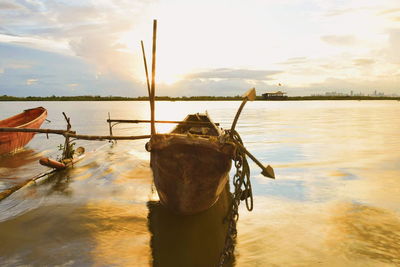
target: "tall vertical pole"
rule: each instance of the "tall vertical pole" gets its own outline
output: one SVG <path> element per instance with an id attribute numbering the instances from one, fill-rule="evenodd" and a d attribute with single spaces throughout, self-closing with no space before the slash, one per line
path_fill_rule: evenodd
<path id="1" fill-rule="evenodd" d="M 151 135 L 155 135 L 155 81 L 156 61 L 156 42 L 157 24 L 157 20 L 153 20 L 153 38 L 152 57 L 152 71 L 151 90 L 151 96 L 150 100 L 151 110 Z"/>
<path id="2" fill-rule="evenodd" d="M 147 87 L 148 91 L 149 101 L 151 98 L 151 92 L 149 79 L 147 63 L 145 52 L 144 45 L 143 41 L 141 41 L 142 52 L 143 56 L 145 72 L 146 76 Z"/>

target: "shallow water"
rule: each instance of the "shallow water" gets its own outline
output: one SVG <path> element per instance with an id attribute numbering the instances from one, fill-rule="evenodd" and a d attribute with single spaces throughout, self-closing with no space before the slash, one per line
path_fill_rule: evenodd
<path id="1" fill-rule="evenodd" d="M 277 180 L 262 178 L 259 168 L 251 163 L 255 208 L 249 213 L 242 203 L 238 228 L 238 237 L 233 266 L 392 266 L 400 263 L 400 101 L 288 101 L 284 102 L 251 102 L 246 105 L 237 127 L 247 148 L 261 161 L 274 167 Z M 226 228 L 222 223 L 226 209 L 226 199 L 222 198 L 214 207 L 205 213 L 189 217 L 180 217 L 171 214 L 160 205 L 153 186 L 148 154 L 144 149 L 145 140 L 137 141 L 120 141 L 114 145 L 104 142 L 76 141 L 77 146 L 84 146 L 88 152 L 86 158 L 70 169 L 25 187 L 0 202 L 0 262 L 2 266 L 28 265 L 93 266 L 213 266 L 217 261 L 224 239 Z M 62 110 L 70 117 L 73 129 L 82 134 L 108 134 L 107 111 L 112 118 L 131 119 L 149 119 L 149 103 L 142 102 L 0 102 L 0 117 L 5 118 L 30 107 L 43 106 L 48 109 L 50 123 L 44 123 L 43 128 L 66 128 Z M 58 136 L 37 135 L 25 149 L 14 155 L 0 158 L 0 192 L 48 169 L 36 163 L 43 155 L 58 156 L 57 146 L 64 141 Z M 228 129 L 240 102 L 157 102 L 157 119 L 182 120 L 188 113 L 208 111 L 213 120 Z M 141 135 L 149 133 L 149 124 L 131 125 L 121 124 L 114 127 L 114 135 Z M 157 126 L 158 132 L 166 132 L 174 126 L 161 124 Z"/>

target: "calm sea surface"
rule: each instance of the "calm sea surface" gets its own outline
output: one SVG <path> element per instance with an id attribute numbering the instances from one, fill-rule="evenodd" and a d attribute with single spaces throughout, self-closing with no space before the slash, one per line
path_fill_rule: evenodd
<path id="1" fill-rule="evenodd" d="M 400 265 L 400 101 L 289 101 L 285 102 L 248 102 L 236 127 L 247 148 L 261 161 L 274 167 L 277 180 L 261 177 L 259 168 L 251 162 L 255 210 L 249 212 L 241 205 L 234 266 L 389 266 Z M 158 197 L 152 184 L 152 173 L 149 166 L 149 153 L 144 150 L 145 140 L 135 141 L 119 141 L 114 146 L 106 142 L 76 141 L 77 146 L 84 146 L 89 154 L 72 169 L 61 172 L 37 183 L 24 187 L 0 202 L 0 266 L 216 266 L 223 245 L 226 228 L 222 223 L 227 208 L 222 199 L 211 210 L 195 216 L 183 217 L 172 215 L 157 202 Z M 0 118 L 5 118 L 18 113 L 27 108 L 42 106 L 48 109 L 50 122 L 44 123 L 43 128 L 63 129 L 67 126 L 62 115 L 63 110 L 70 117 L 73 129 L 81 134 L 108 135 L 107 112 L 117 119 L 149 119 L 149 106 L 148 102 L 0 102 Z M 37 135 L 23 150 L 14 155 L 0 158 L 0 192 L 48 169 L 38 164 L 38 159 L 43 156 L 56 156 L 60 154 L 56 147 L 64 141 L 60 136 Z M 229 128 L 240 102 L 157 102 L 156 119 L 181 120 L 189 113 L 208 111 L 214 122 L 220 122 L 223 128 Z M 121 124 L 114 127 L 114 135 L 141 135 L 149 133 L 149 124 L 133 125 Z M 158 132 L 168 132 L 174 125 L 157 125 Z"/>

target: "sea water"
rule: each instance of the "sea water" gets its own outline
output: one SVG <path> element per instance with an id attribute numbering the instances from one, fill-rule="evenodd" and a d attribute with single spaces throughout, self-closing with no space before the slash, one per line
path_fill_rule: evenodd
<path id="1" fill-rule="evenodd" d="M 392 266 L 400 263 L 400 101 L 258 101 L 247 103 L 236 127 L 247 149 L 263 163 L 271 165 L 275 169 L 276 181 L 263 177 L 259 168 L 250 161 L 255 210 L 249 212 L 241 204 L 233 266 Z M 75 147 L 84 146 L 88 155 L 72 168 L 21 189 L 0 202 L 0 262 L 2 266 L 26 265 L 31 266 L 147 266 L 153 264 L 163 266 L 213 266 L 223 243 L 226 229 L 223 225 L 224 210 L 217 208 L 197 217 L 177 217 L 161 207 L 153 185 L 148 152 L 143 148 L 147 140 L 108 142 L 75 140 Z M 150 119 L 148 102 L 132 101 L 128 102 L 0 102 L 0 119 L 19 113 L 24 109 L 42 106 L 49 110 L 48 121 L 41 128 L 66 129 L 62 111 L 71 119 L 72 129 L 80 134 L 109 135 L 108 112 L 113 119 Z M 40 157 L 49 156 L 55 158 L 61 154 L 57 147 L 65 141 L 62 136 L 38 134 L 24 149 L 14 155 L 0 157 L 0 192 L 47 170 L 37 162 Z M 236 101 L 156 102 L 156 120 L 182 120 L 187 114 L 207 111 L 212 119 L 224 128 L 230 127 L 240 102 Z M 144 135 L 150 132 L 149 124 L 118 124 L 113 127 L 114 135 Z M 170 124 L 157 124 L 157 132 L 168 132 L 175 126 Z"/>

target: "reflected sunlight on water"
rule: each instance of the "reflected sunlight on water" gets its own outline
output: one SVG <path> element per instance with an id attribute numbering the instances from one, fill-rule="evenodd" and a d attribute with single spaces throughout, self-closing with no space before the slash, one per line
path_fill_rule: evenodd
<path id="1" fill-rule="evenodd" d="M 386 266 L 400 265 L 400 115 L 399 101 L 290 101 L 284 102 L 253 102 L 247 104 L 238 123 L 237 129 L 249 151 L 263 162 L 275 168 L 276 180 L 264 179 L 256 165 L 251 163 L 255 210 L 248 213 L 242 204 L 238 226 L 238 237 L 233 266 Z M 0 262 L 6 266 L 22 265 L 101 266 L 107 265 L 160 266 L 210 266 L 219 256 L 227 225 L 222 223 L 226 210 L 226 198 L 206 212 L 192 217 L 180 217 L 171 214 L 160 205 L 152 181 L 152 175 L 149 165 L 149 153 L 144 150 L 145 140 L 131 142 L 121 141 L 114 145 L 104 142 L 77 141 L 77 146 L 86 146 L 87 157 L 70 170 L 63 171 L 19 190 L 0 202 Z M 65 111 L 71 119 L 73 129 L 82 134 L 108 134 L 107 112 L 111 112 L 111 118 L 126 119 L 149 119 L 149 106 L 147 102 L 0 102 L 1 119 L 30 107 L 43 106 L 48 109 L 51 122 L 42 127 L 64 129 L 65 125 L 61 112 Z M 64 140 L 57 136 L 37 135 L 24 150 L 14 155 L 0 158 L 0 192 L 47 169 L 37 163 L 39 157 L 60 154 L 56 147 Z M 224 128 L 229 128 L 240 102 L 158 102 L 156 106 L 157 120 L 181 120 L 189 113 L 208 111 L 212 119 Z M 142 135 L 151 132 L 148 124 L 121 124 L 114 127 L 114 135 Z M 158 124 L 158 132 L 169 132 L 174 124 Z"/>

